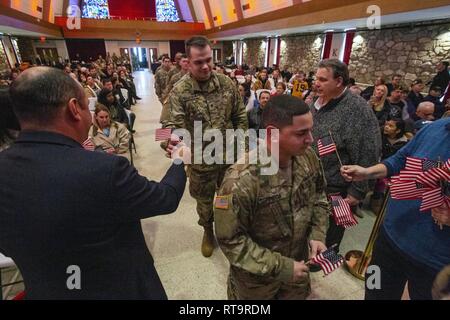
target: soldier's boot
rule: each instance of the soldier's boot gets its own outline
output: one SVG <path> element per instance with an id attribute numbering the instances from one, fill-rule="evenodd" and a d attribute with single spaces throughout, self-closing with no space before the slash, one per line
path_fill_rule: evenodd
<path id="1" fill-rule="evenodd" d="M 212 225 L 211 227 L 204 227 L 204 231 L 202 243 L 201 248 L 202 255 L 205 257 L 210 257 L 212 254 L 214 250 L 215 244 L 215 239 Z"/>

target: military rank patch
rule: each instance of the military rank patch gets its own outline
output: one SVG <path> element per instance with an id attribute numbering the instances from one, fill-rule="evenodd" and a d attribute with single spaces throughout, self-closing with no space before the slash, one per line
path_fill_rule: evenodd
<path id="1" fill-rule="evenodd" d="M 229 208 L 229 196 L 216 196 L 215 203 L 215 208 L 220 209 L 225 209 L 225 210 Z"/>

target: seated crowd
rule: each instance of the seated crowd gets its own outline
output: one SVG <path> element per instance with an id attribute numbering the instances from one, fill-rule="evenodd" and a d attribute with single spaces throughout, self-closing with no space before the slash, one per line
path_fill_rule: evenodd
<path id="1" fill-rule="evenodd" d="M 85 63 L 77 60 L 54 66 L 60 68 L 82 86 L 86 95 L 89 99 L 90 109 L 93 116 L 93 124 L 89 136 L 97 151 L 126 155 L 129 146 L 130 134 L 136 132 L 133 128 L 136 116 L 131 110 L 131 106 L 135 105 L 141 98 L 137 96 L 136 89 L 131 72 L 131 65 L 125 62 L 126 58 L 118 59 L 114 54 L 112 58 L 108 55 L 104 60 L 100 54 L 98 59 L 89 63 Z M 1 81 L 0 87 L 7 87 L 25 70 L 35 65 L 28 63 L 24 63 L 11 70 L 9 77 Z"/>

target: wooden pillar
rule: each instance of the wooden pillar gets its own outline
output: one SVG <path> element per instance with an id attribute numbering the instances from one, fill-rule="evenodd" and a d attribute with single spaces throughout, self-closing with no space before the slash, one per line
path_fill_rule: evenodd
<path id="1" fill-rule="evenodd" d="M 43 0 L 43 16 L 42 16 L 44 21 L 51 22 L 51 16 L 50 18 L 51 10 L 51 5 L 52 0 Z"/>
<path id="2" fill-rule="evenodd" d="M 234 1 L 234 5 L 237 17 L 237 21 L 243 20 L 244 19 L 242 7 L 241 2 L 240 0 L 232 0 Z"/>
<path id="3" fill-rule="evenodd" d="M 205 6 L 205 10 L 207 14 L 207 17 L 209 21 L 211 28 L 213 28 L 215 27 L 213 18 L 211 8 L 209 2 L 209 0 L 203 0 L 204 6 Z"/>
<path id="4" fill-rule="evenodd" d="M 63 0 L 63 7 L 62 11 L 63 9 L 62 15 L 63 17 L 67 17 L 67 9 L 70 3 L 69 4 L 69 0 Z"/>
<path id="5" fill-rule="evenodd" d="M 189 10 L 190 10 L 193 21 L 194 22 L 198 22 L 198 20 L 196 14 L 195 9 L 193 5 L 192 0 L 187 0 L 188 6 L 189 6 Z"/>

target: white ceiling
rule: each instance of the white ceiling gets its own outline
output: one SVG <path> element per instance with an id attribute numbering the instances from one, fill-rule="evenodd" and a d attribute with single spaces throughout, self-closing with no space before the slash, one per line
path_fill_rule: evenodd
<path id="1" fill-rule="evenodd" d="M 367 28 L 367 18 L 357 19 L 337 22 L 320 24 L 298 27 L 259 32 L 255 33 L 242 34 L 238 36 L 222 37 L 217 38 L 214 40 L 236 40 L 248 38 L 262 37 L 266 37 L 299 33 L 322 32 L 327 30 L 342 31 L 346 29 L 361 28 Z M 381 17 L 381 27 L 388 25 L 404 23 L 424 21 L 427 22 L 431 20 L 444 19 L 450 19 L 450 6 L 445 6 L 436 8 L 386 15 Z"/>

